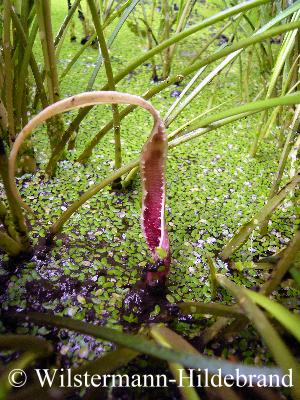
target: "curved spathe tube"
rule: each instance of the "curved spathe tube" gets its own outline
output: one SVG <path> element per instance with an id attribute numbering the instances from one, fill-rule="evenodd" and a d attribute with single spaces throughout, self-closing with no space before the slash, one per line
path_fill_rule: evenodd
<path id="1" fill-rule="evenodd" d="M 96 91 L 82 93 L 62 100 L 50 105 L 29 121 L 17 137 L 10 154 L 9 161 L 9 172 L 11 189 L 16 201 L 25 209 L 30 210 L 29 206 L 22 199 L 16 185 L 15 178 L 16 161 L 19 150 L 22 144 L 35 128 L 50 118 L 65 111 L 97 104 L 130 104 L 139 106 L 145 109 L 153 116 L 154 124 L 150 135 L 142 150 L 140 164 L 143 190 L 142 203 L 142 219 L 141 217 L 142 230 L 158 271 L 147 273 L 147 282 L 151 283 L 152 280 L 163 280 L 169 271 L 170 259 L 169 243 L 164 213 L 165 211 L 165 166 L 167 155 L 167 139 L 164 128 L 164 124 L 160 117 L 158 112 L 149 102 L 138 96 L 112 91 Z"/>

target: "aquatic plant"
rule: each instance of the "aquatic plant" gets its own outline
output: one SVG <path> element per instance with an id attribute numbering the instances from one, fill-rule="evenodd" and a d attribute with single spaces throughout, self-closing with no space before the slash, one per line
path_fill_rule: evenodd
<path id="1" fill-rule="evenodd" d="M 164 214 L 165 206 L 165 167 L 167 152 L 167 140 L 164 129 L 164 125 L 158 113 L 152 105 L 140 97 L 114 91 L 109 91 L 99 92 L 93 91 L 79 94 L 55 103 L 49 106 L 32 119 L 23 129 L 18 136 L 12 148 L 9 160 L 9 164 L 10 185 L 8 189 L 13 195 L 15 203 L 25 209 L 30 211 L 29 207 L 21 198 L 14 180 L 16 168 L 16 163 L 18 152 L 24 142 L 32 132 L 36 128 L 42 123 L 66 111 L 90 105 L 107 103 L 116 104 L 123 104 L 125 103 L 139 106 L 150 112 L 154 119 L 154 125 L 151 133 L 147 141 L 142 150 L 141 157 L 141 173 L 143 185 L 142 225 L 144 234 L 155 263 L 158 268 L 164 267 L 162 271 L 150 272 L 147 273 L 147 282 L 150 284 L 157 279 L 159 280 L 165 277 L 168 273 L 170 262 L 169 242 L 168 237 Z M 71 213 L 69 213 L 64 222 L 70 217 Z M 52 230 L 51 235 L 57 232 L 57 230 Z M 161 260 L 164 265 L 159 265 Z"/>

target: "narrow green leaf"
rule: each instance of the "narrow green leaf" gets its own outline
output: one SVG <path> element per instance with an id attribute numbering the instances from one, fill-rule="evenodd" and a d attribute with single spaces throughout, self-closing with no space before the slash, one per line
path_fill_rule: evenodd
<path id="1" fill-rule="evenodd" d="M 110 36 L 107 41 L 107 47 L 109 48 L 111 47 L 119 32 L 123 25 L 126 21 L 128 17 L 140 1 L 141 0 L 134 0 L 124 11 L 119 20 L 111 35 Z M 103 57 L 101 53 L 101 51 L 96 62 L 96 64 L 87 85 L 86 91 L 88 91 L 92 90 L 95 80 L 103 62 Z"/>
<path id="2" fill-rule="evenodd" d="M 217 373 L 220 368 L 223 375 L 230 374 L 235 375 L 237 367 L 241 374 L 250 375 L 257 374 L 255 375 L 263 374 L 268 375 L 275 374 L 281 377 L 282 373 L 280 369 L 271 367 L 259 367 L 252 365 L 246 365 L 207 357 L 200 355 L 189 354 L 183 351 L 167 349 L 154 343 L 140 335 L 131 335 L 120 332 L 113 329 L 94 325 L 64 317 L 54 316 L 38 313 L 13 313 L 5 316 L 16 320 L 58 327 L 76 331 L 88 335 L 115 343 L 134 350 L 138 352 L 152 356 L 169 362 L 173 362 L 181 364 L 186 367 L 191 368 L 207 369 L 212 373 Z"/>
<path id="3" fill-rule="evenodd" d="M 11 384 L 9 380 L 9 374 L 14 370 L 24 370 L 31 362 L 35 360 L 38 356 L 36 353 L 29 352 L 25 352 L 27 353 L 22 354 L 18 359 L 9 363 L 5 366 L 4 370 L 1 371 L 0 384 L 0 400 L 6 400 L 9 392 L 12 388 Z M 24 377 L 24 376 L 21 371 L 21 375 L 18 378 L 21 382 Z"/>
<path id="4" fill-rule="evenodd" d="M 290 368 L 292 370 L 293 380 L 293 386 L 291 389 L 292 395 L 294 400 L 298 400 L 300 397 L 300 383 L 298 379 L 300 375 L 300 366 L 294 358 L 286 344 L 282 340 L 277 332 L 261 310 L 258 308 L 248 295 L 248 292 L 242 287 L 238 286 L 221 274 L 217 274 L 216 276 L 220 285 L 230 292 L 237 299 L 240 306 L 244 311 L 249 319 L 255 327 L 270 350 L 277 364 L 282 368 L 285 373 L 289 373 Z"/>
<path id="5" fill-rule="evenodd" d="M 280 206 L 290 192 L 294 190 L 300 182 L 300 172 L 298 172 L 284 187 L 263 206 L 255 215 L 250 221 L 242 225 L 242 226 L 234 236 L 230 240 L 223 249 L 220 254 L 220 257 L 225 260 L 229 258 L 232 254 L 242 246 L 248 238 L 254 229 L 262 224 L 266 217 L 270 215 L 274 210 Z"/>
<path id="6" fill-rule="evenodd" d="M 41 338 L 33 336 L 27 335 L 23 335 L 7 334 L 5 335 L 0 335 L 0 349 L 24 351 L 29 351 L 35 353 L 40 353 L 49 354 L 53 350 L 51 344 L 45 340 Z"/>
<path id="7" fill-rule="evenodd" d="M 188 353 L 195 354 L 199 353 L 187 342 L 181 337 L 174 332 L 162 325 L 153 325 L 150 330 L 151 335 L 157 343 L 165 347 L 173 349 L 179 348 Z M 181 382 L 188 382 L 188 376 L 182 365 L 177 363 L 169 363 L 170 369 L 176 381 L 183 399 L 184 400 L 200 400 L 200 399 L 194 387 L 193 387 L 188 383 L 181 386 Z"/>
<path id="8" fill-rule="evenodd" d="M 229 306 L 218 303 L 210 303 L 188 302 L 184 302 L 177 305 L 184 314 L 207 314 L 216 316 L 235 317 L 243 316 L 244 312 L 239 309 L 238 307 L 234 306 Z"/>
<path id="9" fill-rule="evenodd" d="M 138 353 L 132 350 L 125 348 L 120 348 L 110 352 L 92 361 L 89 361 L 84 364 L 72 369 L 71 372 L 72 376 L 78 374 L 82 376 L 86 373 L 90 375 L 103 375 L 108 374 L 123 366 L 127 365 L 131 361 L 138 356 Z M 8 400 L 20 400 L 49 398 L 47 396 L 52 394 L 54 389 L 56 391 L 64 398 L 68 394 L 74 393 L 77 389 L 75 388 L 61 387 L 61 382 L 60 375 L 55 375 L 51 388 L 43 387 L 39 383 L 26 386 L 23 390 L 19 389 L 17 393 L 14 393 L 13 397 L 9 397 Z M 65 378 L 67 381 L 68 372 L 65 372 Z M 48 388 L 49 393 L 46 392 Z"/>
<path id="10" fill-rule="evenodd" d="M 291 333 L 296 337 L 300 343 L 300 316 L 288 310 L 283 306 L 277 302 L 271 300 L 267 297 L 261 294 L 247 289 L 247 296 L 251 298 L 254 302 L 262 307 L 266 310 L 275 318 Z"/>

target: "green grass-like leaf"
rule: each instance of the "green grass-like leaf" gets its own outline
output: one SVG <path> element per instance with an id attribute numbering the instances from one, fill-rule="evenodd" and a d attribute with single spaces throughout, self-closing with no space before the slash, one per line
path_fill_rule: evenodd
<path id="1" fill-rule="evenodd" d="M 212 373 L 217 373 L 220 367 L 223 375 L 230 374 L 234 375 L 237 368 L 239 369 L 241 374 L 249 375 L 270 374 L 277 374 L 282 377 L 282 373 L 280 369 L 271 367 L 259 367 L 252 365 L 246 365 L 239 363 L 233 363 L 225 360 L 215 359 L 199 355 L 189 354 L 183 351 L 169 349 L 158 345 L 147 339 L 141 335 L 136 335 L 126 334 L 116 330 L 109 328 L 97 326 L 69 318 L 48 315 L 40 313 L 20 313 L 16 314 L 8 314 L 9 318 L 16 320 L 30 322 L 43 325 L 54 326 L 71 330 L 115 343 L 124 347 L 129 348 L 141 353 L 146 354 L 170 362 L 178 363 L 188 368 L 195 368 L 206 369 Z"/>
<path id="2" fill-rule="evenodd" d="M 247 294 L 254 302 L 262 307 L 272 315 L 276 319 L 291 333 L 296 337 L 300 343 L 300 316 L 293 313 L 277 302 L 271 300 L 267 297 L 259 293 L 247 290 Z"/>

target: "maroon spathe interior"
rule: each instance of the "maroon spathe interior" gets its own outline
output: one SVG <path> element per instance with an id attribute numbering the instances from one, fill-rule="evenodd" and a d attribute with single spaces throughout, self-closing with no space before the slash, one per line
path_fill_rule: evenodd
<path id="1" fill-rule="evenodd" d="M 167 234 L 163 220 L 163 226 L 160 218 L 164 217 L 163 209 L 165 205 L 164 202 L 165 180 L 164 174 L 166 154 L 166 144 L 164 136 L 164 132 L 162 127 L 158 127 L 157 131 L 153 133 L 152 137 L 145 145 L 142 154 L 142 174 L 144 190 L 143 205 L 143 225 L 145 237 L 150 250 L 155 257 L 155 249 L 160 246 L 162 235 Z M 168 248 L 164 249 L 168 252 Z"/>
<path id="2" fill-rule="evenodd" d="M 146 187 L 147 193 L 145 197 L 144 204 L 144 226 L 146 237 L 150 250 L 154 251 L 156 247 L 158 247 L 160 242 L 162 233 L 161 230 L 161 211 L 163 206 L 163 199 L 162 176 L 163 172 L 160 163 L 160 158 L 150 158 L 147 162 L 145 166 L 145 178 L 147 183 Z"/>

